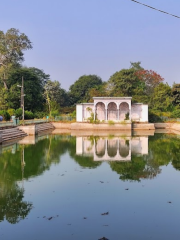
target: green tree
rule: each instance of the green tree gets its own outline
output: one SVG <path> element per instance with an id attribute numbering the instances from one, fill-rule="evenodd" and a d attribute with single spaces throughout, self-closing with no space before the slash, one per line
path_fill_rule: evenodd
<path id="1" fill-rule="evenodd" d="M 34 71 L 34 69 L 25 67 L 21 67 L 19 68 L 13 68 L 9 73 L 9 77 L 7 82 L 8 90 L 8 104 L 10 108 L 12 108 L 16 109 L 20 107 L 20 100 L 21 92 L 20 94 L 21 89 L 17 87 L 17 85 L 21 85 L 22 81 L 22 75 L 24 78 L 24 83 L 25 103 L 25 110 L 28 110 L 33 112 L 36 111 L 40 111 L 42 110 L 44 105 L 44 101 L 43 94 L 44 90 L 43 85 L 44 87 L 44 82 Z"/>
<path id="2" fill-rule="evenodd" d="M 0 110 L 6 110 L 8 107 L 8 94 L 5 88 L 1 82 L 0 85 Z"/>
<path id="3" fill-rule="evenodd" d="M 58 81 L 54 81 L 48 80 L 45 85 L 44 88 L 44 94 L 50 115 L 51 115 L 51 111 L 58 110 L 60 110 L 60 107 L 65 106 L 66 106 L 67 100 L 67 94 L 65 90 L 61 88 L 61 86 L 59 82 Z"/>
<path id="4" fill-rule="evenodd" d="M 180 84 L 178 84 L 174 83 L 172 87 L 172 100 L 174 105 L 180 107 Z"/>
<path id="5" fill-rule="evenodd" d="M 137 62 L 130 62 L 131 66 L 130 64 L 130 68 L 132 68 L 136 70 L 143 70 L 143 68 L 141 66 L 141 62 L 139 61 Z"/>
<path id="6" fill-rule="evenodd" d="M 70 86 L 69 91 L 69 95 L 71 100 L 71 104 L 73 104 L 83 102 L 88 102 L 91 98 L 91 96 L 89 94 L 90 89 L 95 88 L 98 86 L 100 86 L 102 83 L 102 79 L 96 75 L 84 75 L 80 77 L 74 84 Z"/>
<path id="7" fill-rule="evenodd" d="M 16 65 L 21 63 L 24 59 L 23 54 L 24 56 L 23 51 L 32 48 L 32 44 L 28 37 L 23 33 L 21 33 L 18 29 L 12 28 L 5 33 L 2 31 L 0 31 L 0 75 L 1 79 L 3 82 L 6 89 L 7 89 L 6 81 L 6 74 L 8 73 L 8 69 L 13 65 Z"/>
<path id="8" fill-rule="evenodd" d="M 155 86 L 154 92 L 151 97 L 150 106 L 152 108 L 156 110 L 163 111 L 171 111 L 173 109 L 171 93 L 171 88 L 168 84 L 160 83 L 156 88 Z"/>
<path id="9" fill-rule="evenodd" d="M 135 95 L 135 91 L 138 89 L 143 89 L 144 87 L 144 85 L 135 74 L 136 70 L 132 68 L 130 69 L 122 69 L 121 71 L 117 72 L 111 76 L 107 84 L 107 91 L 109 96 L 119 96 L 121 97 L 126 96 L 131 96 Z"/>

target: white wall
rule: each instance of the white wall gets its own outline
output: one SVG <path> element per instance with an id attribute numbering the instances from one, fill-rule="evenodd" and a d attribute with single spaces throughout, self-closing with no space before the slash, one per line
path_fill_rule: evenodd
<path id="1" fill-rule="evenodd" d="M 148 105 L 143 104 L 142 107 L 142 122 L 148 122 Z"/>
<path id="2" fill-rule="evenodd" d="M 76 104 L 76 121 L 78 122 L 82 122 L 83 120 L 83 105 L 78 104 L 77 106 Z"/>
<path id="3" fill-rule="evenodd" d="M 87 121 L 87 119 L 91 117 L 91 113 L 94 113 L 94 104 L 93 103 L 91 104 L 83 104 L 83 121 Z M 92 110 L 93 111 L 89 111 L 86 109 L 91 108 Z"/>
<path id="4" fill-rule="evenodd" d="M 144 104 L 132 104 L 131 113 L 131 119 L 135 121 L 144 122 L 148 122 L 148 105 Z"/>

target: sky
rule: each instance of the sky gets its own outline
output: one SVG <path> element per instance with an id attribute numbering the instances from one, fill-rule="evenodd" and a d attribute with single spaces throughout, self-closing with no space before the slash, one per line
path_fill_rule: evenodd
<path id="1" fill-rule="evenodd" d="M 35 67 L 44 70 L 45 74 L 50 74 L 52 80 L 57 80 L 61 83 L 61 87 L 67 90 L 80 76 L 84 75 L 95 74 L 101 77 L 103 81 L 107 81 L 116 71 L 130 67 L 130 62 L 134 62 L 141 61 L 141 65 L 146 69 L 153 70 L 160 74 L 168 84 L 179 83 L 180 77 L 180 19 L 158 12 L 128 0 L 30 0 L 7 0 L 5 1 L 1 0 L 0 9 L 0 30 L 5 32 L 11 28 L 16 28 L 27 35 L 33 44 L 33 49 L 24 52 L 25 61 L 22 63 L 28 67 Z M 139 0 L 141 2 L 171 13 L 180 16 L 180 0 Z"/>

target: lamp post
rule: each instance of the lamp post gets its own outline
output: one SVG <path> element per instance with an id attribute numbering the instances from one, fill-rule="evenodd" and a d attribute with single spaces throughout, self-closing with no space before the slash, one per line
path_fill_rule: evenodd
<path id="1" fill-rule="evenodd" d="M 16 85 L 21 88 L 21 101 L 22 115 L 22 119 L 24 122 L 24 95 L 25 97 L 24 90 L 24 80 L 22 75 L 22 85 Z"/>

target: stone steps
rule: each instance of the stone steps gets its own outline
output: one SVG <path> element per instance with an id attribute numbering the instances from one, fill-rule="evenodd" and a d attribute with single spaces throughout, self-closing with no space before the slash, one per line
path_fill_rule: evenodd
<path id="1" fill-rule="evenodd" d="M 21 130 L 17 128 L 12 128 L 10 129 L 6 129 L 1 131 L 1 140 L 2 142 L 9 141 L 10 141 L 17 138 L 21 138 L 26 136 L 28 135 Z"/>
<path id="2" fill-rule="evenodd" d="M 52 129 L 53 131 L 54 127 L 51 123 L 44 123 L 42 124 L 37 124 L 36 127 L 36 133 L 42 132 L 43 131 L 47 131 Z"/>

